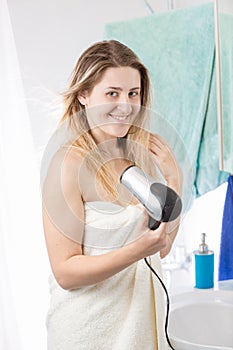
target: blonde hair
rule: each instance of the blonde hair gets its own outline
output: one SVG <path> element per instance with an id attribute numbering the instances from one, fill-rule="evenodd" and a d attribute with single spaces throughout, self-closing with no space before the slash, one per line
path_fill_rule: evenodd
<path id="1" fill-rule="evenodd" d="M 73 147 L 77 147 L 86 157 L 89 157 L 89 161 L 91 168 L 97 171 L 99 179 L 106 190 L 110 194 L 116 199 L 118 195 L 117 191 L 113 184 L 114 175 L 111 169 L 103 158 L 101 152 L 92 135 L 86 116 L 85 107 L 79 101 L 77 96 L 85 91 L 91 92 L 93 88 L 101 79 L 103 74 L 107 68 L 118 67 L 130 67 L 136 69 L 140 73 L 141 83 L 141 109 L 136 118 L 134 124 L 130 128 L 124 140 L 133 141 L 126 144 L 125 151 L 125 156 L 129 160 L 145 170 L 149 171 L 148 158 L 143 153 L 142 148 L 148 150 L 149 142 L 149 134 L 145 129 L 147 122 L 147 111 L 150 107 L 150 88 L 151 90 L 148 69 L 142 64 L 134 52 L 128 47 L 116 40 L 105 40 L 94 44 L 84 51 L 77 62 L 72 74 L 71 81 L 67 89 L 63 94 L 64 108 L 64 113 L 61 120 L 61 123 L 68 121 L 69 127 L 74 131 L 77 137 L 72 144 Z"/>

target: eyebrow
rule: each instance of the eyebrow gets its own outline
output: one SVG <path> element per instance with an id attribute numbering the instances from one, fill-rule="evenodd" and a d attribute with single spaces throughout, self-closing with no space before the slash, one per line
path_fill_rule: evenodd
<path id="1" fill-rule="evenodd" d="M 123 88 L 119 87 L 110 86 L 105 89 L 108 89 L 118 90 L 122 91 L 122 89 Z M 134 87 L 130 89 L 130 91 L 134 90 L 138 90 L 141 88 L 139 87 Z"/>

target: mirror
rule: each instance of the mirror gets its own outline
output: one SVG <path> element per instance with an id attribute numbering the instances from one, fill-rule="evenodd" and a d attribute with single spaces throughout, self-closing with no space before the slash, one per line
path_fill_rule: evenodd
<path id="1" fill-rule="evenodd" d="M 215 21 L 216 57 L 216 77 L 217 91 L 218 113 L 219 143 L 219 163 L 220 169 L 226 172 L 233 173 L 233 116 L 232 118 L 233 110 L 233 62 L 232 58 L 233 52 L 233 4 L 232 0 L 215 0 Z"/>

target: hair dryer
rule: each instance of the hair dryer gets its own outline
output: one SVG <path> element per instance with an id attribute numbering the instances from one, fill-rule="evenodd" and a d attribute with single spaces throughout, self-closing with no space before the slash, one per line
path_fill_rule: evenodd
<path id="1" fill-rule="evenodd" d="M 175 220 L 181 212 L 182 206 L 182 202 L 179 196 L 174 190 L 167 186 L 161 183 L 157 182 L 149 175 L 145 173 L 138 167 L 134 165 L 131 165 L 125 169 L 120 178 L 120 182 L 127 187 L 130 192 L 141 202 L 147 211 L 149 215 L 149 220 L 148 227 L 152 230 L 158 228 L 161 222 L 166 222 Z"/>
<path id="2" fill-rule="evenodd" d="M 130 192 L 143 204 L 149 215 L 148 227 L 152 230 L 158 228 L 161 222 L 166 222 L 175 220 L 181 212 L 182 206 L 182 201 L 176 192 L 166 185 L 156 182 L 152 177 L 145 173 L 138 167 L 134 165 L 131 165 L 125 169 L 120 178 L 120 182 L 127 187 Z M 171 349 L 175 350 L 170 341 L 167 330 L 168 325 L 169 305 L 170 304 L 168 292 L 165 285 L 160 277 L 153 268 L 145 257 L 144 259 L 147 265 L 156 276 L 160 282 L 167 296 L 167 311 L 165 323 L 165 332 L 167 341 Z"/>

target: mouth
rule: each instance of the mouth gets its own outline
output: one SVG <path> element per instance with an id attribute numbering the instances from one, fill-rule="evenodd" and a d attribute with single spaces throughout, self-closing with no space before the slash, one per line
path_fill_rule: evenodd
<path id="1" fill-rule="evenodd" d="M 117 122 L 126 123 L 130 122 L 129 121 L 129 115 L 122 115 L 108 114 L 108 118 Z"/>

